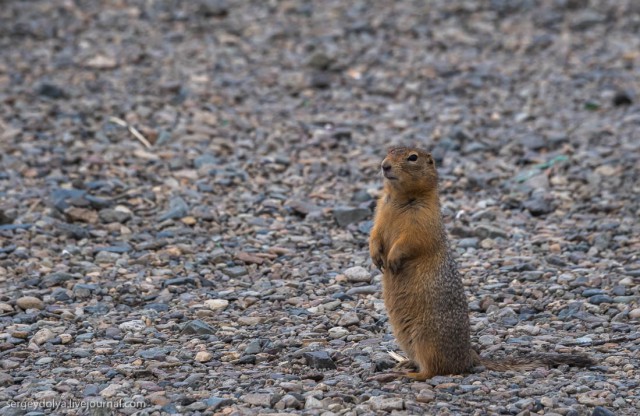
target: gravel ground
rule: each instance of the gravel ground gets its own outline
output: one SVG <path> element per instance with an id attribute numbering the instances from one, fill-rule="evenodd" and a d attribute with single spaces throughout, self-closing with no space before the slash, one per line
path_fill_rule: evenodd
<path id="1" fill-rule="evenodd" d="M 316 415 L 407 414 L 634 415 L 640 411 L 640 283 L 639 240 L 640 6 L 636 1 L 519 0 L 366 2 L 362 1 L 117 1 L 2 1 L 0 20 L 0 414 L 110 414 L 99 402 L 116 402 L 119 413 L 239 415 L 289 413 Z M 375 197 L 382 187 L 378 167 L 388 145 L 412 143 L 431 149 L 440 165 L 443 210 L 470 301 L 473 341 L 483 355 L 495 357 L 542 352 L 587 352 L 597 360 L 597 367 L 545 369 L 527 372 L 484 372 L 412 382 L 381 377 L 394 363 L 386 351 L 396 351 L 380 296 L 380 277 L 368 258 L 367 243 Z M 53 411 L 46 402 L 68 407 Z"/>

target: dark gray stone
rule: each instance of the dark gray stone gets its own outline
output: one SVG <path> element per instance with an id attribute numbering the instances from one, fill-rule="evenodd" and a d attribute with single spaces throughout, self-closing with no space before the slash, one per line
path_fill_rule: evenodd
<path id="1" fill-rule="evenodd" d="M 595 295 L 591 296 L 588 300 L 589 303 L 597 305 L 604 303 L 614 303 L 614 299 L 607 295 L 602 294 L 600 295 Z"/>
<path id="2" fill-rule="evenodd" d="M 203 401 L 211 410 L 215 410 L 219 408 L 220 407 L 232 405 L 234 403 L 233 399 L 227 398 L 223 398 L 215 397 L 215 396 L 210 398 Z"/>
<path id="3" fill-rule="evenodd" d="M 68 94 L 65 89 L 55 84 L 45 82 L 39 85 L 37 89 L 37 93 L 38 95 L 53 99 L 63 99 L 68 98 Z"/>
<path id="4" fill-rule="evenodd" d="M 204 322 L 200 320 L 195 320 L 185 323 L 181 331 L 182 334 L 193 335 L 211 335 L 215 334 L 215 330 L 210 326 Z"/>
<path id="5" fill-rule="evenodd" d="M 341 227 L 345 227 L 350 224 L 361 221 L 365 219 L 371 215 L 371 210 L 363 208 L 343 207 L 336 207 L 333 211 L 334 218 Z"/>
<path id="6" fill-rule="evenodd" d="M 186 202 L 182 197 L 176 196 L 171 199 L 169 203 L 169 209 L 164 213 L 158 217 L 158 221 L 164 221 L 170 219 L 179 219 L 184 217 L 188 215 L 189 208 Z"/>
<path id="7" fill-rule="evenodd" d="M 104 303 L 100 302 L 101 303 L 97 303 L 94 305 L 90 305 L 85 307 L 85 311 L 93 315 L 104 315 L 108 313 L 112 308 L 113 307 L 108 304 Z"/>
<path id="8" fill-rule="evenodd" d="M 549 201 L 545 197 L 538 196 L 528 200 L 523 203 L 524 208 L 528 210 L 533 216 L 540 216 L 545 215 L 550 213 L 554 210 Z"/>
<path id="9" fill-rule="evenodd" d="M 198 9 L 199 13 L 205 17 L 215 17 L 219 18 L 227 16 L 229 12 L 229 3 L 225 0 L 198 0 Z"/>
<path id="10" fill-rule="evenodd" d="M 366 286 L 362 286 L 354 287 L 348 290 L 347 289 L 346 295 L 350 296 L 355 295 L 372 294 L 377 292 L 380 290 L 377 286 L 373 285 L 368 285 Z"/>
<path id="11" fill-rule="evenodd" d="M 245 267 L 239 266 L 234 266 L 236 267 L 232 267 L 224 269 L 224 273 L 228 276 L 233 278 L 237 278 L 243 276 L 247 274 L 247 270 Z"/>
<path id="12" fill-rule="evenodd" d="M 595 295 L 600 295 L 605 294 L 605 291 L 601 289 L 593 288 L 589 288 L 591 289 L 586 289 L 582 292 L 582 296 L 585 297 L 591 297 Z"/>
<path id="13" fill-rule="evenodd" d="M 252 340 L 247 346 L 244 352 L 245 355 L 256 354 L 261 352 L 262 350 L 261 342 L 258 340 Z"/>
<path id="14" fill-rule="evenodd" d="M 164 312 L 169 310 L 169 306 L 167 304 L 163 303 L 150 303 L 145 305 L 144 304 L 144 309 L 150 309 L 155 310 L 159 312 Z"/>
<path id="15" fill-rule="evenodd" d="M 94 334 L 90 332 L 86 333 L 85 333 L 77 335 L 75 339 L 80 342 L 87 342 L 91 341 L 94 337 Z"/>
<path id="16" fill-rule="evenodd" d="M 75 279 L 71 274 L 63 272 L 58 272 L 54 273 L 48 275 L 41 281 L 40 286 L 46 288 L 54 286 L 58 286 L 67 281 Z"/>
<path id="17" fill-rule="evenodd" d="M 196 283 L 194 278 L 190 277 L 179 277 L 175 278 L 169 279 L 162 283 L 163 287 L 174 285 L 178 286 L 179 285 L 191 285 L 195 286 Z"/>
<path id="18" fill-rule="evenodd" d="M 170 349 L 159 347 L 152 348 L 141 350 L 136 353 L 136 355 L 145 359 L 151 360 L 164 361 Z"/>
<path id="19" fill-rule="evenodd" d="M 220 164 L 220 160 L 215 157 L 211 155 L 205 154 L 194 159 L 194 165 L 196 169 L 198 169 L 206 165 L 212 165 L 216 166 Z"/>
<path id="20" fill-rule="evenodd" d="M 62 288 L 56 288 L 51 294 L 54 300 L 61 302 L 65 302 L 71 299 L 66 289 Z"/>
<path id="21" fill-rule="evenodd" d="M 305 352 L 304 357 L 308 366 L 318 369 L 336 369 L 337 367 L 333 360 L 326 351 L 315 351 L 313 352 Z"/>
<path id="22" fill-rule="evenodd" d="M 615 416 L 615 413 L 608 409 L 604 407 L 600 406 L 596 406 L 593 410 L 591 414 L 591 416 Z"/>
<path id="23" fill-rule="evenodd" d="M 325 71 L 316 71 L 311 74 L 310 83 L 311 87 L 318 89 L 328 89 L 331 85 L 331 74 Z"/>
<path id="24" fill-rule="evenodd" d="M 464 238 L 457 241 L 457 246 L 463 248 L 475 248 L 478 246 L 479 240 L 480 239 L 472 237 L 470 238 Z"/>
<path id="25" fill-rule="evenodd" d="M 110 208 L 106 208 L 99 211 L 98 215 L 100 219 L 103 223 L 124 223 L 132 218 L 132 214 L 129 212 L 119 210 Z"/>
<path id="26" fill-rule="evenodd" d="M 90 284 L 76 283 L 73 288 L 74 297 L 81 298 L 89 298 L 99 287 L 95 284 Z"/>
<path id="27" fill-rule="evenodd" d="M 126 244 L 122 244 L 124 245 L 115 245 L 102 247 L 98 247 L 94 250 L 94 254 L 102 251 L 106 252 L 111 253 L 123 254 L 132 251 L 132 247 Z"/>

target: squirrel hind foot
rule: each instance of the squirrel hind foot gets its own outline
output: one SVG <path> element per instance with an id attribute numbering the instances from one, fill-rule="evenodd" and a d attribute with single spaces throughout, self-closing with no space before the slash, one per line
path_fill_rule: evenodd
<path id="1" fill-rule="evenodd" d="M 407 360 L 400 362 L 393 368 L 398 369 L 408 369 L 419 370 L 419 366 L 418 365 L 415 361 L 411 360 Z"/>
<path id="2" fill-rule="evenodd" d="M 424 381 L 431 378 L 435 376 L 433 373 L 425 371 L 420 371 L 422 372 L 408 372 L 404 373 L 404 377 L 410 378 L 416 381 Z"/>

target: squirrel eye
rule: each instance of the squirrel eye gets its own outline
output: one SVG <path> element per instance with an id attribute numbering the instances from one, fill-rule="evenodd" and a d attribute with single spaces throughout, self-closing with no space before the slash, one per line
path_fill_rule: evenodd
<path id="1" fill-rule="evenodd" d="M 415 154 L 410 155 L 407 159 L 409 161 L 416 161 L 418 160 L 418 156 Z"/>

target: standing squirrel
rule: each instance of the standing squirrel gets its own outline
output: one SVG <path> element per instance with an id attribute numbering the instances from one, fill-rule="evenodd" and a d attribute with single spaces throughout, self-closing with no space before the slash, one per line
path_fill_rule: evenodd
<path id="1" fill-rule="evenodd" d="M 459 374 L 471 371 L 476 365 L 499 371 L 533 369 L 542 366 L 570 365 L 587 366 L 592 364 L 591 358 L 581 355 L 535 355 L 523 358 L 511 358 L 497 361 L 480 357 L 471 347 L 468 307 L 462 282 L 450 250 L 441 214 L 438 191 L 438 177 L 433 157 L 427 152 L 414 148 L 396 147 L 390 149 L 381 166 L 384 179 L 384 190 L 377 204 L 374 224 L 370 238 L 370 253 L 373 263 L 383 271 L 383 298 L 395 336 L 400 346 L 420 371 L 404 373 L 407 377 L 422 381 L 437 375 Z"/>

